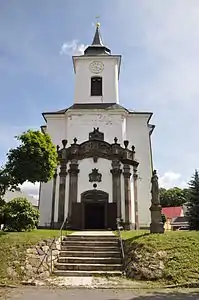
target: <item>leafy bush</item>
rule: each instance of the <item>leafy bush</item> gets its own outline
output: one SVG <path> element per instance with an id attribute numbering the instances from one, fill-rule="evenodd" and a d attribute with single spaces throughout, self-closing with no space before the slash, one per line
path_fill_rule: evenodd
<path id="1" fill-rule="evenodd" d="M 162 222 L 164 225 L 166 222 L 166 216 L 163 214 L 161 214 Z"/>
<path id="2" fill-rule="evenodd" d="M 4 230 L 7 231 L 29 231 L 34 229 L 37 227 L 39 218 L 39 211 L 33 207 L 33 205 L 25 198 L 15 198 L 10 201 L 10 202 L 6 203 L 3 209 L 4 219 Z"/>

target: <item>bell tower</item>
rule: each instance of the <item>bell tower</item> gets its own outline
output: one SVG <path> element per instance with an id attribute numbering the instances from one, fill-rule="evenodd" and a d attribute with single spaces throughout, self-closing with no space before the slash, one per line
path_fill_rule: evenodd
<path id="1" fill-rule="evenodd" d="M 103 44 L 99 29 L 101 24 L 97 23 L 96 25 L 96 29 L 92 44 L 85 49 L 84 55 L 78 56 L 73 56 L 73 60 L 75 76 L 75 84 L 74 99 L 74 103 L 82 104 L 87 103 L 119 103 L 118 83 L 119 77 L 121 59 L 121 55 L 112 55 L 111 51 L 108 47 Z"/>

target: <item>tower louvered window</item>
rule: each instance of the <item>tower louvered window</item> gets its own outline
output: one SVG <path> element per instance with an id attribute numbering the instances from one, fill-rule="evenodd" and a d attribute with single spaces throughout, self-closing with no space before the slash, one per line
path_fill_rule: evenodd
<path id="1" fill-rule="evenodd" d="M 92 77 L 91 80 L 91 96 L 102 96 L 102 77 Z"/>

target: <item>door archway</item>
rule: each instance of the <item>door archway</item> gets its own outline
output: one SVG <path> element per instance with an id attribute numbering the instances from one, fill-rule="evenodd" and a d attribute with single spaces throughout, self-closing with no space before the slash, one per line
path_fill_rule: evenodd
<path id="1" fill-rule="evenodd" d="M 110 196 L 106 192 L 99 190 L 88 190 L 81 194 L 81 200 L 83 207 L 82 214 L 83 212 L 82 218 L 83 224 L 82 224 L 84 229 L 107 229 L 107 214 L 108 196 Z"/>

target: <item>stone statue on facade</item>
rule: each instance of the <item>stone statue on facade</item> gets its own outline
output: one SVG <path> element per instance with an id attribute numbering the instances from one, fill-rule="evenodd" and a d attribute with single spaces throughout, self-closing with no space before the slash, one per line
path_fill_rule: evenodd
<path id="1" fill-rule="evenodd" d="M 152 175 L 151 182 L 151 205 L 150 209 L 151 213 L 151 217 L 150 232 L 153 233 L 164 233 L 164 225 L 162 221 L 161 208 L 159 196 L 159 188 L 157 172 L 158 171 L 154 170 Z"/>
<path id="2" fill-rule="evenodd" d="M 158 205 L 159 203 L 160 205 L 159 194 L 159 187 L 158 180 L 157 171 L 155 170 L 154 169 L 153 174 L 151 180 L 151 192 L 152 198 L 151 200 L 152 204 Z"/>

